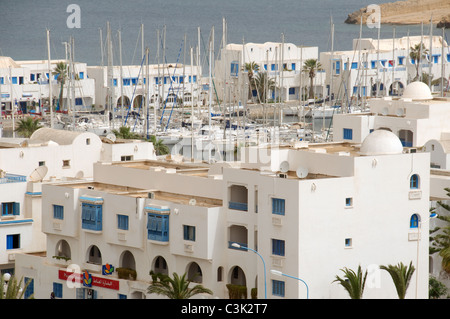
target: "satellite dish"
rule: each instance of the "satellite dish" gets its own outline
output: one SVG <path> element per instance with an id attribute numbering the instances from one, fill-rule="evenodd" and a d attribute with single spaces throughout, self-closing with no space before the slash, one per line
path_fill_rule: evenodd
<path id="1" fill-rule="evenodd" d="M 280 171 L 283 173 L 285 173 L 289 171 L 289 162 L 285 161 L 283 161 L 282 163 L 281 161 L 280 167 Z"/>
<path id="2" fill-rule="evenodd" d="M 192 206 L 196 205 L 196 199 L 190 199 L 189 201 L 189 205 L 193 205 Z"/>
<path id="3" fill-rule="evenodd" d="M 381 110 L 381 114 L 384 116 L 386 116 L 388 114 L 389 110 L 387 107 L 385 107 Z"/>
<path id="4" fill-rule="evenodd" d="M 80 170 L 80 171 L 77 172 L 75 176 L 76 179 L 82 179 L 84 176 L 84 172 Z"/>
<path id="5" fill-rule="evenodd" d="M 399 116 L 399 117 L 404 115 L 404 109 L 402 108 L 398 108 L 396 111 L 396 115 Z"/>
<path id="6" fill-rule="evenodd" d="M 113 142 L 117 141 L 116 140 L 116 137 L 114 133 L 108 133 L 106 136 L 106 138 L 112 141 Z"/>
<path id="7" fill-rule="evenodd" d="M 44 178 L 48 171 L 48 170 L 47 166 L 38 166 L 30 175 L 30 180 L 34 182 L 41 182 Z"/>
<path id="8" fill-rule="evenodd" d="M 298 178 L 305 178 L 308 174 L 309 173 L 307 168 L 303 167 L 298 167 L 296 171 L 296 174 Z"/>

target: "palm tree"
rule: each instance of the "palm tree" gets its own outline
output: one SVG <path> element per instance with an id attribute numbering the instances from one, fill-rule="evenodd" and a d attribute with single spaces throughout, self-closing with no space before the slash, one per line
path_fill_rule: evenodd
<path id="1" fill-rule="evenodd" d="M 68 75 L 68 71 L 67 64 L 63 62 L 58 62 L 55 68 L 52 73 L 53 75 L 57 75 L 57 80 L 60 85 L 59 100 L 58 105 L 59 103 L 59 108 L 62 108 L 62 104 L 64 85 Z"/>
<path id="2" fill-rule="evenodd" d="M 322 66 L 320 62 L 316 59 L 307 59 L 304 63 L 302 71 L 308 74 L 308 75 L 310 79 L 309 100 L 314 98 L 314 91 L 313 87 L 314 83 L 314 79 L 316 75 L 316 72 L 322 70 Z"/>
<path id="3" fill-rule="evenodd" d="M 351 269 L 345 268 L 340 270 L 344 272 L 344 278 L 337 276 L 333 282 L 339 282 L 345 289 L 349 294 L 351 299 L 361 299 L 364 291 L 367 275 L 367 271 L 363 274 L 360 266 L 359 265 L 356 273 Z"/>
<path id="4" fill-rule="evenodd" d="M 246 70 L 248 74 L 249 86 L 249 94 L 248 98 L 250 99 L 252 96 L 252 91 L 257 88 L 256 87 L 254 80 L 254 76 L 256 72 L 257 74 L 259 70 L 259 65 L 254 62 L 250 62 L 245 64 L 245 70 Z"/>
<path id="5" fill-rule="evenodd" d="M 7 284 L 5 281 L 4 276 L 5 275 L 0 275 L 0 299 L 22 299 L 24 296 L 26 290 L 31 281 L 25 284 L 26 285 L 22 288 L 21 288 L 23 279 L 22 277 L 18 283 L 16 276 L 11 276 Z M 27 299 L 33 299 L 33 295 L 32 295 Z"/>
<path id="6" fill-rule="evenodd" d="M 14 130 L 17 132 L 23 136 L 23 137 L 28 138 L 33 134 L 33 132 L 42 127 L 39 122 L 39 119 L 34 119 L 31 117 L 27 117 L 24 119 L 20 119 L 18 125 L 18 127 Z"/>
<path id="7" fill-rule="evenodd" d="M 273 90 L 275 87 L 275 81 L 271 78 L 268 77 L 268 73 L 266 72 L 259 72 L 254 79 L 254 87 L 257 91 L 257 94 L 259 103 L 263 103 L 265 102 L 265 98 L 270 90 Z"/>
<path id="8" fill-rule="evenodd" d="M 413 81 L 417 81 L 419 78 L 419 67 L 421 60 L 427 57 L 428 51 L 425 47 L 423 43 L 419 43 L 414 45 L 415 46 L 410 48 L 410 58 L 414 60 L 415 62 L 416 71 L 416 75 Z"/>
<path id="9" fill-rule="evenodd" d="M 152 142 L 156 153 L 156 155 L 165 155 L 169 153 L 169 149 L 168 146 L 163 143 L 163 140 L 159 139 L 154 135 L 151 135 L 149 141 Z"/>
<path id="10" fill-rule="evenodd" d="M 405 299 L 406 292 L 415 269 L 411 261 L 409 266 L 405 266 L 402 262 L 396 265 L 391 265 L 385 266 L 381 264 L 380 269 L 386 270 L 390 275 L 393 281 L 396 288 L 399 299 Z"/>
<path id="11" fill-rule="evenodd" d="M 139 134 L 135 133 L 130 131 L 131 128 L 126 126 L 122 126 L 118 129 L 120 130 L 115 130 L 111 131 L 116 135 L 116 137 L 124 139 L 138 139 L 140 138 Z"/>
<path id="12" fill-rule="evenodd" d="M 448 223 L 445 227 L 438 227 L 430 231 L 431 234 L 440 230 L 438 234 L 433 237 L 430 237 L 430 241 L 432 245 L 430 248 L 430 254 L 436 253 L 437 251 L 442 258 L 442 262 L 441 264 L 444 271 L 450 274 L 450 215 L 439 215 L 437 218 Z M 450 213 L 450 206 L 446 204 L 441 201 L 438 201 L 437 204 Z M 450 188 L 444 188 L 447 192 L 447 196 L 450 196 Z"/>
<path id="13" fill-rule="evenodd" d="M 155 273 L 152 270 L 150 273 L 153 281 L 146 291 L 149 293 L 154 293 L 168 297 L 170 299 L 188 299 L 195 295 L 204 293 L 212 295 L 212 291 L 206 288 L 201 285 L 196 285 L 190 289 L 189 286 L 191 281 L 186 279 L 186 273 L 180 277 L 177 273 L 173 272 L 173 279 L 167 275 L 159 273 Z"/>

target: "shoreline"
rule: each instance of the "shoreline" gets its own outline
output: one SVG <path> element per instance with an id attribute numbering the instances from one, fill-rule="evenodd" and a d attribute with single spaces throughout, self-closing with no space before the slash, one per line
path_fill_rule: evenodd
<path id="1" fill-rule="evenodd" d="M 433 25 L 438 25 L 438 27 L 443 27 L 450 28 L 450 2 L 445 0 L 405 0 L 381 4 L 379 5 L 381 13 L 381 24 L 404 25 L 430 24 L 431 17 Z M 373 11 L 367 11 L 367 7 L 364 7 L 349 14 L 345 22 L 348 24 L 360 24 L 362 15 L 363 23 L 366 23 L 368 18 L 375 12 Z"/>

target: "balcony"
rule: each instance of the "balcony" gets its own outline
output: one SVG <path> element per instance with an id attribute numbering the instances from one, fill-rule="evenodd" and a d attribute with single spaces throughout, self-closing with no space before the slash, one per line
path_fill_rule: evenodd
<path id="1" fill-rule="evenodd" d="M 248 205 L 247 203 L 231 202 L 230 200 L 228 208 L 230 209 L 244 211 L 248 211 Z"/>
<path id="2" fill-rule="evenodd" d="M 12 183 L 25 182 L 26 182 L 26 176 L 13 174 L 5 173 L 7 174 L 0 175 L 0 184 Z"/>

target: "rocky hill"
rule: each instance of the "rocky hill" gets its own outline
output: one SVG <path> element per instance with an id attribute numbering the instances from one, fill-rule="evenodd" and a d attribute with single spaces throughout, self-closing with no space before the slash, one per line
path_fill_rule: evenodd
<path id="1" fill-rule="evenodd" d="M 450 0 L 406 0 L 382 4 L 379 5 L 381 10 L 381 24 L 421 24 L 419 23 L 429 24 L 431 16 L 434 24 L 439 24 L 438 27 L 450 27 Z M 359 24 L 362 15 L 363 23 L 366 23 L 367 19 L 374 11 L 368 11 L 366 7 L 349 14 L 345 23 L 351 24 Z"/>

